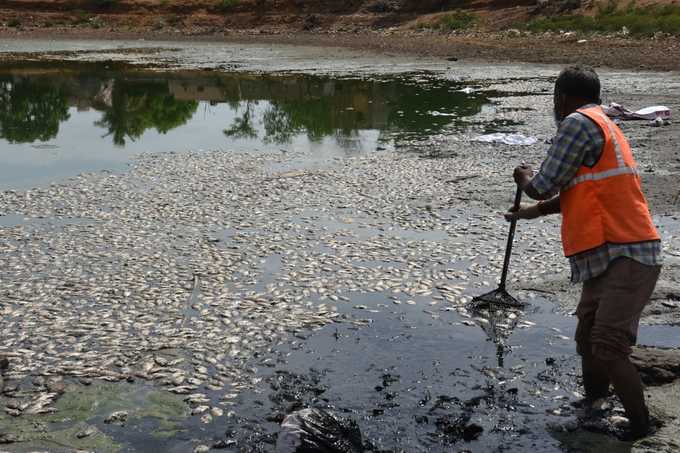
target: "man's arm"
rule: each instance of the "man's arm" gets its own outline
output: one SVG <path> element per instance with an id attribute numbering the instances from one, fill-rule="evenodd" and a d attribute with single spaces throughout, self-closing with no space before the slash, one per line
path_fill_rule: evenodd
<path id="1" fill-rule="evenodd" d="M 549 200 L 557 194 L 561 188 L 568 184 L 578 171 L 586 156 L 599 155 L 605 140 L 598 126 L 585 116 L 576 113 L 565 118 L 562 122 L 544 161 L 540 169 L 535 175 L 531 167 L 524 165 L 517 167 L 513 175 L 516 182 L 529 197 L 538 200 Z"/>
<path id="2" fill-rule="evenodd" d="M 542 201 L 536 204 L 526 206 L 522 206 L 518 211 L 510 211 L 505 214 L 505 218 L 509 221 L 521 219 L 528 220 L 534 219 L 539 217 L 553 214 L 557 214 L 561 212 L 559 195 L 546 201 Z"/>
<path id="3" fill-rule="evenodd" d="M 561 213 L 560 197 L 559 195 L 546 201 L 540 202 L 537 204 L 538 210 L 542 216 Z"/>

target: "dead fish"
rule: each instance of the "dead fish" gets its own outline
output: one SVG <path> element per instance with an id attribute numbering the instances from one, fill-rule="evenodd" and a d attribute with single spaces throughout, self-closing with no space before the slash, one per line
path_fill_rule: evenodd
<path id="1" fill-rule="evenodd" d="M 123 425 L 126 423 L 128 416 L 128 412 L 124 411 L 117 411 L 112 413 L 104 419 L 104 423 L 111 424 Z"/>

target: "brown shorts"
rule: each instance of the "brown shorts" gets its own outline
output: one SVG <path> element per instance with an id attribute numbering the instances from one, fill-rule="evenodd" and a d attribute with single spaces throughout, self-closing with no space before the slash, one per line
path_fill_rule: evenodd
<path id="1" fill-rule="evenodd" d="M 662 266 L 647 266 L 628 258 L 619 258 L 612 261 L 604 273 L 584 283 L 581 297 L 576 313 L 578 320 L 575 336 L 579 355 L 592 355 L 602 360 L 614 360 L 631 354 L 631 348 L 636 342 L 640 316 L 652 294 Z"/>

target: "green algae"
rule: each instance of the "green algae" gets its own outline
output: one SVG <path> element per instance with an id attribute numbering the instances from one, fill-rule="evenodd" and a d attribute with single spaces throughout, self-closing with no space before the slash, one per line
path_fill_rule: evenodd
<path id="1" fill-rule="evenodd" d="M 121 445 L 105 434 L 97 429 L 94 433 L 79 440 L 76 434 L 85 429 L 87 425 L 80 423 L 64 427 L 63 424 L 56 424 L 46 423 L 43 416 L 37 415 L 14 418 L 3 414 L 0 418 L 0 432 L 7 433 L 14 435 L 16 440 L 13 451 L 33 451 L 37 449 L 47 450 L 51 452 L 80 450 L 95 451 L 105 453 L 121 451 Z"/>
<path id="2" fill-rule="evenodd" d="M 104 452 L 117 452 L 123 449 L 124 431 L 112 428 L 104 423 L 104 419 L 114 411 L 128 411 L 127 425 L 131 427 L 143 424 L 151 427 L 150 436 L 157 438 L 168 438 L 177 434 L 181 429 L 181 424 L 189 415 L 188 409 L 179 396 L 144 385 L 124 383 L 97 383 L 88 386 L 77 384 L 68 385 L 63 396 L 57 400 L 54 407 L 58 410 L 53 414 L 30 415 L 12 417 L 4 413 L 0 414 L 0 433 L 9 434 L 16 439 L 12 451 L 33 451 L 37 449 L 47 450 L 51 452 L 81 450 Z M 93 433 L 80 439 L 75 435 L 89 427 L 94 427 Z"/>

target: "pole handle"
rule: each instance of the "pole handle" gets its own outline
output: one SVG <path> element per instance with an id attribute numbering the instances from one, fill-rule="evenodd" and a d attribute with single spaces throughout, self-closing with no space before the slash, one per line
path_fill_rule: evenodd
<path id="1" fill-rule="evenodd" d="M 517 210 L 520 208 L 521 200 L 523 191 L 519 185 L 517 185 L 517 187 L 514 202 L 514 209 Z"/>
<path id="2" fill-rule="evenodd" d="M 499 289 L 505 290 L 506 284 L 507 275 L 509 267 L 510 260 L 516 226 L 516 220 L 512 220 L 510 224 L 510 228 L 506 246 L 504 261 L 500 285 Z M 522 195 L 522 191 L 521 187 L 517 184 L 517 188 L 514 201 L 514 210 L 518 210 L 520 207 Z"/>

